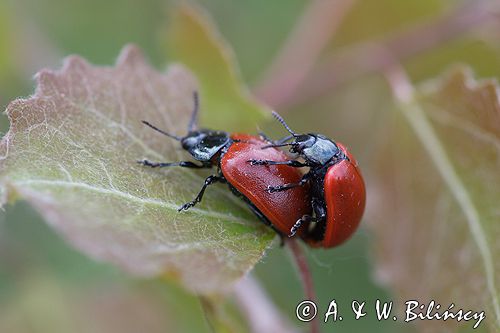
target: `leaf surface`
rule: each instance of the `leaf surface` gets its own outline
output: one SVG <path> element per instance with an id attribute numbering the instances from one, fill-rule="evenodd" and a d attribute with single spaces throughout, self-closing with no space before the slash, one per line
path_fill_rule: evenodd
<path id="1" fill-rule="evenodd" d="M 443 312 L 452 302 L 456 305 L 454 311 L 460 309 L 486 312 L 487 327 L 495 331 L 500 327 L 499 289 L 500 285 L 500 244 L 498 240 L 500 233 L 500 190 L 500 105 L 498 84 L 494 80 L 477 81 L 468 69 L 460 67 L 451 71 L 443 77 L 422 86 L 416 94 L 416 98 L 407 104 L 403 104 L 394 118 L 387 136 L 387 143 L 379 155 L 378 167 L 380 191 L 376 195 L 371 225 L 376 235 L 377 264 L 378 276 L 393 287 L 402 300 L 416 299 L 427 304 L 431 299 L 441 304 Z M 444 325 L 456 328 L 471 328 L 473 324 L 449 320 L 445 323 L 441 321 L 427 321 L 419 324 L 426 327 L 426 332 L 442 332 Z"/>
<path id="2" fill-rule="evenodd" d="M 146 158 L 157 161 L 176 161 L 189 159 L 177 143 L 140 123 L 144 119 L 171 133 L 184 135 L 193 106 L 193 91 L 198 89 L 196 79 L 183 66 L 171 65 L 166 74 L 157 72 L 148 65 L 136 47 L 126 47 L 114 67 L 95 67 L 78 57 L 67 58 L 61 71 L 44 70 L 37 75 L 38 86 L 34 96 L 12 102 L 6 110 L 12 126 L 1 142 L 1 180 L 4 199 L 23 198 L 29 202 L 73 245 L 95 258 L 111 262 L 136 275 L 148 277 L 165 273 L 178 279 L 192 291 L 207 293 L 224 289 L 250 269 L 260 258 L 273 237 L 273 233 L 255 218 L 238 198 L 234 196 L 222 185 L 215 185 L 208 189 L 203 203 L 186 212 L 178 213 L 177 208 L 183 203 L 193 199 L 210 171 L 198 173 L 180 168 L 148 169 L 137 164 L 136 160 Z"/>

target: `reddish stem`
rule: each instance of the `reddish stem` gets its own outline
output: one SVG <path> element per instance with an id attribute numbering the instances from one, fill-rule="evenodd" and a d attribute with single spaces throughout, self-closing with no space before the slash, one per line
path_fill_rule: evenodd
<path id="1" fill-rule="evenodd" d="M 314 0 L 309 2 L 302 15 L 298 20 L 283 46 L 269 67 L 265 72 L 261 81 L 254 89 L 254 94 L 261 100 L 273 107 L 277 107 L 283 104 L 296 93 L 297 89 L 313 67 L 322 51 L 330 41 L 348 12 L 356 0 Z"/>
<path id="2" fill-rule="evenodd" d="M 286 243 L 291 252 L 293 258 L 299 272 L 305 295 L 307 299 L 317 304 L 317 300 L 312 275 L 306 258 L 304 252 L 298 242 L 295 238 L 286 239 Z M 319 325 L 319 321 L 317 316 L 310 323 L 310 333 L 320 333 Z"/>

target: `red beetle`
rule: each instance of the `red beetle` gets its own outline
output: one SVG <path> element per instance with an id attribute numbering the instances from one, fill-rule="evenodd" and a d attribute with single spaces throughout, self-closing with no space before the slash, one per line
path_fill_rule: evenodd
<path id="1" fill-rule="evenodd" d="M 307 229 L 300 236 L 310 245 L 316 247 L 323 247 L 327 248 L 339 245 L 348 239 L 358 227 L 364 211 L 366 196 L 365 185 L 357 162 L 354 158 L 341 143 L 337 143 L 320 134 L 297 134 L 290 129 L 278 113 L 272 113 L 291 135 L 266 146 L 265 148 L 290 146 L 290 152 L 296 154 L 304 160 L 304 163 L 296 160 L 286 161 L 276 161 L 268 159 L 253 159 L 249 161 L 252 165 L 286 165 L 294 167 L 309 167 L 309 171 L 305 173 L 299 182 L 292 182 L 282 185 L 278 184 L 267 187 L 267 192 L 272 193 L 276 192 L 281 193 L 310 184 L 311 205 L 315 216 L 305 214 L 292 227 L 289 232 L 289 236 L 293 236 L 298 230 Z"/>
<path id="2" fill-rule="evenodd" d="M 187 210 L 201 201 L 207 187 L 216 182 L 227 183 L 233 193 L 242 198 L 259 218 L 282 235 L 287 235 L 298 219 L 302 216 L 310 213 L 309 194 L 308 189 L 301 187 L 276 195 L 260 190 L 268 184 L 278 184 L 283 185 L 300 181 L 302 174 L 297 170 L 286 165 L 288 158 L 284 153 L 276 149 L 261 149 L 270 143 L 257 137 L 244 134 L 230 134 L 226 132 L 200 129 L 196 129 L 196 123 L 199 106 L 197 94 L 194 94 L 195 106 L 188 128 L 187 136 L 179 137 L 165 132 L 145 121 L 142 122 L 157 131 L 180 142 L 183 149 L 187 150 L 200 164 L 187 161 L 160 163 L 143 160 L 137 162 L 143 165 L 151 167 L 164 167 L 177 166 L 191 168 L 208 168 L 217 167 L 218 173 L 206 178 L 204 184 L 195 199 L 182 205 L 178 211 Z M 246 162 L 250 159 L 266 159 L 281 162 L 280 165 L 253 167 Z"/>

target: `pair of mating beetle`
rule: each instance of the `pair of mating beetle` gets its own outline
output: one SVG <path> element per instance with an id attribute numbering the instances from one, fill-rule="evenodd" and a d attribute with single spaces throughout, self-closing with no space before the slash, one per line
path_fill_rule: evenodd
<path id="1" fill-rule="evenodd" d="M 365 205 L 365 185 L 356 160 L 341 143 L 335 142 L 320 134 L 296 134 L 277 113 L 273 112 L 274 117 L 283 125 L 290 135 L 276 141 L 272 141 L 262 134 L 258 137 L 245 134 L 230 134 L 226 132 L 201 129 L 197 129 L 197 116 L 199 108 L 198 94 L 194 92 L 194 109 L 188 127 L 188 132 L 183 138 L 166 132 L 143 120 L 144 124 L 161 133 L 180 142 L 182 148 L 191 154 L 200 164 L 187 161 L 164 163 L 158 163 L 145 160 L 137 161 L 142 165 L 155 168 L 177 166 L 191 168 L 208 168 L 217 167 L 218 173 L 207 178 L 195 199 L 181 206 L 178 211 L 187 210 L 200 202 L 207 187 L 216 182 L 227 183 L 234 194 L 240 196 L 257 216 L 281 235 L 299 236 L 311 246 L 329 248 L 339 245 L 349 238 L 357 228 L 362 217 Z M 289 151 L 302 160 L 291 159 L 276 147 L 290 146 Z M 303 175 L 297 168 L 308 167 L 309 171 Z"/>

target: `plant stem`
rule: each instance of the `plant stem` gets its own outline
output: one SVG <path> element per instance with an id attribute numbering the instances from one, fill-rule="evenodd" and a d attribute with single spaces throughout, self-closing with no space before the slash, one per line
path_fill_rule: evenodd
<path id="1" fill-rule="evenodd" d="M 296 93 L 297 89 L 314 65 L 318 57 L 332 37 L 345 16 L 356 0 L 315 0 L 310 2 L 282 47 L 254 90 L 255 95 L 261 100 L 273 107 L 278 107 Z"/>
<path id="2" fill-rule="evenodd" d="M 262 288 L 256 279 L 249 275 L 240 280 L 235 286 L 233 294 L 242 312 L 246 317 L 251 329 L 252 333 L 266 333 L 270 332 L 277 333 L 297 333 L 297 331 L 283 316 L 268 297 L 266 292 Z"/>
<path id="3" fill-rule="evenodd" d="M 286 239 L 286 243 L 289 249 L 299 272 L 305 295 L 307 299 L 317 304 L 317 300 L 314 288 L 314 284 L 312 276 L 307 260 L 303 251 L 296 238 Z M 319 321 L 317 315 L 310 323 L 310 333 L 319 333 Z"/>

